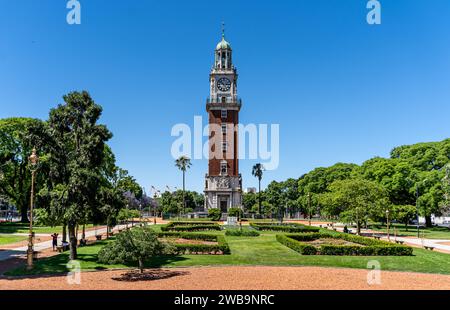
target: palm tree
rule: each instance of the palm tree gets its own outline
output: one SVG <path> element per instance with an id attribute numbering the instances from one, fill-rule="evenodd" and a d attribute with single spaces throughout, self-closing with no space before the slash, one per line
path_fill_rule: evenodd
<path id="1" fill-rule="evenodd" d="M 176 167 L 178 167 L 178 169 L 182 171 L 183 175 L 183 190 L 182 194 L 183 198 L 183 214 L 185 211 L 185 174 L 187 170 L 188 169 L 192 166 L 191 161 L 188 157 L 184 156 L 182 156 L 176 160 L 175 163 Z"/>
<path id="2" fill-rule="evenodd" d="M 264 168 L 264 166 L 260 163 L 258 163 L 253 166 L 252 173 L 253 176 L 258 178 L 259 183 L 258 196 L 258 213 L 261 214 L 261 182 L 263 174 Z"/>

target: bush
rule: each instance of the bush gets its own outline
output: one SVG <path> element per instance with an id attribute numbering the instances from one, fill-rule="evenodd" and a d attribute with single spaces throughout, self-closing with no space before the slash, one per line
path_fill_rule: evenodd
<path id="1" fill-rule="evenodd" d="M 219 221 L 221 217 L 221 211 L 218 209 L 209 209 L 208 212 L 208 218 L 209 218 L 213 221 Z"/>
<path id="2" fill-rule="evenodd" d="M 174 252 L 179 255 L 198 254 L 216 254 L 220 253 L 225 254 L 230 254 L 231 252 L 229 247 L 224 237 L 220 235 L 200 234 L 186 233 L 170 232 L 168 233 L 160 233 L 157 235 L 161 238 L 166 237 L 173 237 L 187 239 L 195 240 L 210 241 L 217 242 L 217 245 L 199 244 L 172 244 L 175 248 Z"/>
<path id="3" fill-rule="evenodd" d="M 168 224 L 160 227 L 163 232 L 171 231 L 176 232 L 192 232 L 196 231 L 217 230 L 221 230 L 221 226 L 216 223 L 212 222 L 213 223 L 203 222 L 172 222 Z"/>
<path id="4" fill-rule="evenodd" d="M 243 215 L 243 213 L 242 209 L 237 207 L 233 207 L 228 210 L 228 216 L 233 217 L 238 217 L 236 218 L 241 219 Z"/>
<path id="5" fill-rule="evenodd" d="M 152 257 L 164 254 L 173 253 L 173 248 L 169 245 L 160 242 L 155 232 L 151 229 L 147 227 L 140 227 L 125 231 L 117 235 L 116 239 L 101 249 L 98 254 L 98 258 L 99 262 L 108 264 L 127 263 L 138 263 L 141 274 L 143 271 L 145 261 L 151 259 Z"/>
<path id="6" fill-rule="evenodd" d="M 277 235 L 277 241 L 304 255 L 329 255 L 368 256 L 410 256 L 414 253 L 412 247 L 394 244 L 387 242 L 353 235 L 338 233 L 309 233 L 306 234 Z M 321 238 L 328 238 L 341 239 L 362 245 L 363 246 L 353 245 L 322 245 L 317 248 L 302 242 L 309 242 Z M 315 252 L 308 248 L 304 250 L 307 247 L 313 247 Z"/>
<path id="7" fill-rule="evenodd" d="M 260 235 L 260 233 L 259 232 L 255 230 L 245 229 L 227 229 L 225 233 L 225 235 L 230 236 L 239 236 L 252 237 L 256 237 Z"/>
<path id="8" fill-rule="evenodd" d="M 278 231 L 292 233 L 312 232 L 316 232 L 320 231 L 320 228 L 316 227 L 293 223 L 280 224 L 278 223 L 270 223 L 262 222 L 260 223 L 252 222 L 251 221 L 250 226 L 258 230 L 263 231 Z"/>

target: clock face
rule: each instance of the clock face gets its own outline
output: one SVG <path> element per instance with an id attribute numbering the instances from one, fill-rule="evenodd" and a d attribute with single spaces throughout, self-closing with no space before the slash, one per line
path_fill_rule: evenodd
<path id="1" fill-rule="evenodd" d="M 225 92 L 230 90 L 231 86 L 231 81 L 227 78 L 220 78 L 217 82 L 217 87 L 220 91 Z"/>

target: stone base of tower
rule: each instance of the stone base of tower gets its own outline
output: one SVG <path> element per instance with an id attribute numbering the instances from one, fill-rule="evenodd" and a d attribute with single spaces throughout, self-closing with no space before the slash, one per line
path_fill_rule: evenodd
<path id="1" fill-rule="evenodd" d="M 229 208 L 235 207 L 242 208 L 242 185 L 241 176 L 212 176 L 206 175 L 205 200 L 205 209 L 207 210 L 217 208 L 215 209 L 220 209 L 222 213 L 228 213 Z"/>

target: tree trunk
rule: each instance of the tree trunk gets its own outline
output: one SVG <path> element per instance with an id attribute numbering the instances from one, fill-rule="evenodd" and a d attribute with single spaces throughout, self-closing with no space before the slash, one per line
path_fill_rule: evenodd
<path id="1" fill-rule="evenodd" d="M 29 223 L 28 214 L 28 205 L 25 204 L 23 205 L 19 208 L 21 211 L 21 223 Z"/>
<path id="2" fill-rule="evenodd" d="M 433 227 L 432 226 L 431 216 L 425 216 L 425 220 L 426 224 L 425 222 L 427 228 Z"/>
<path id="3" fill-rule="evenodd" d="M 185 202 L 185 171 L 183 171 L 183 214 L 185 214 L 185 205 L 186 207 Z"/>
<path id="4" fill-rule="evenodd" d="M 259 179 L 258 197 L 258 211 L 261 216 L 262 209 L 261 206 L 261 180 Z"/>
<path id="5" fill-rule="evenodd" d="M 65 224 L 63 224 L 62 231 L 62 242 L 67 242 L 67 225 Z"/>
<path id="6" fill-rule="evenodd" d="M 360 235 L 361 231 L 361 225 L 359 221 L 355 224 L 357 224 L 357 235 Z"/>
<path id="7" fill-rule="evenodd" d="M 77 238 L 75 230 L 76 230 L 76 225 L 74 224 L 70 224 L 69 222 L 68 227 L 69 236 L 70 244 L 70 260 L 76 260 L 77 258 Z"/>
<path id="8" fill-rule="evenodd" d="M 141 275 L 144 271 L 144 267 L 143 260 L 140 258 L 138 261 L 139 265 L 139 268 Z"/>
<path id="9" fill-rule="evenodd" d="M 83 224 L 82 233 L 82 240 L 85 240 L 86 236 L 86 226 L 87 225 Z"/>

